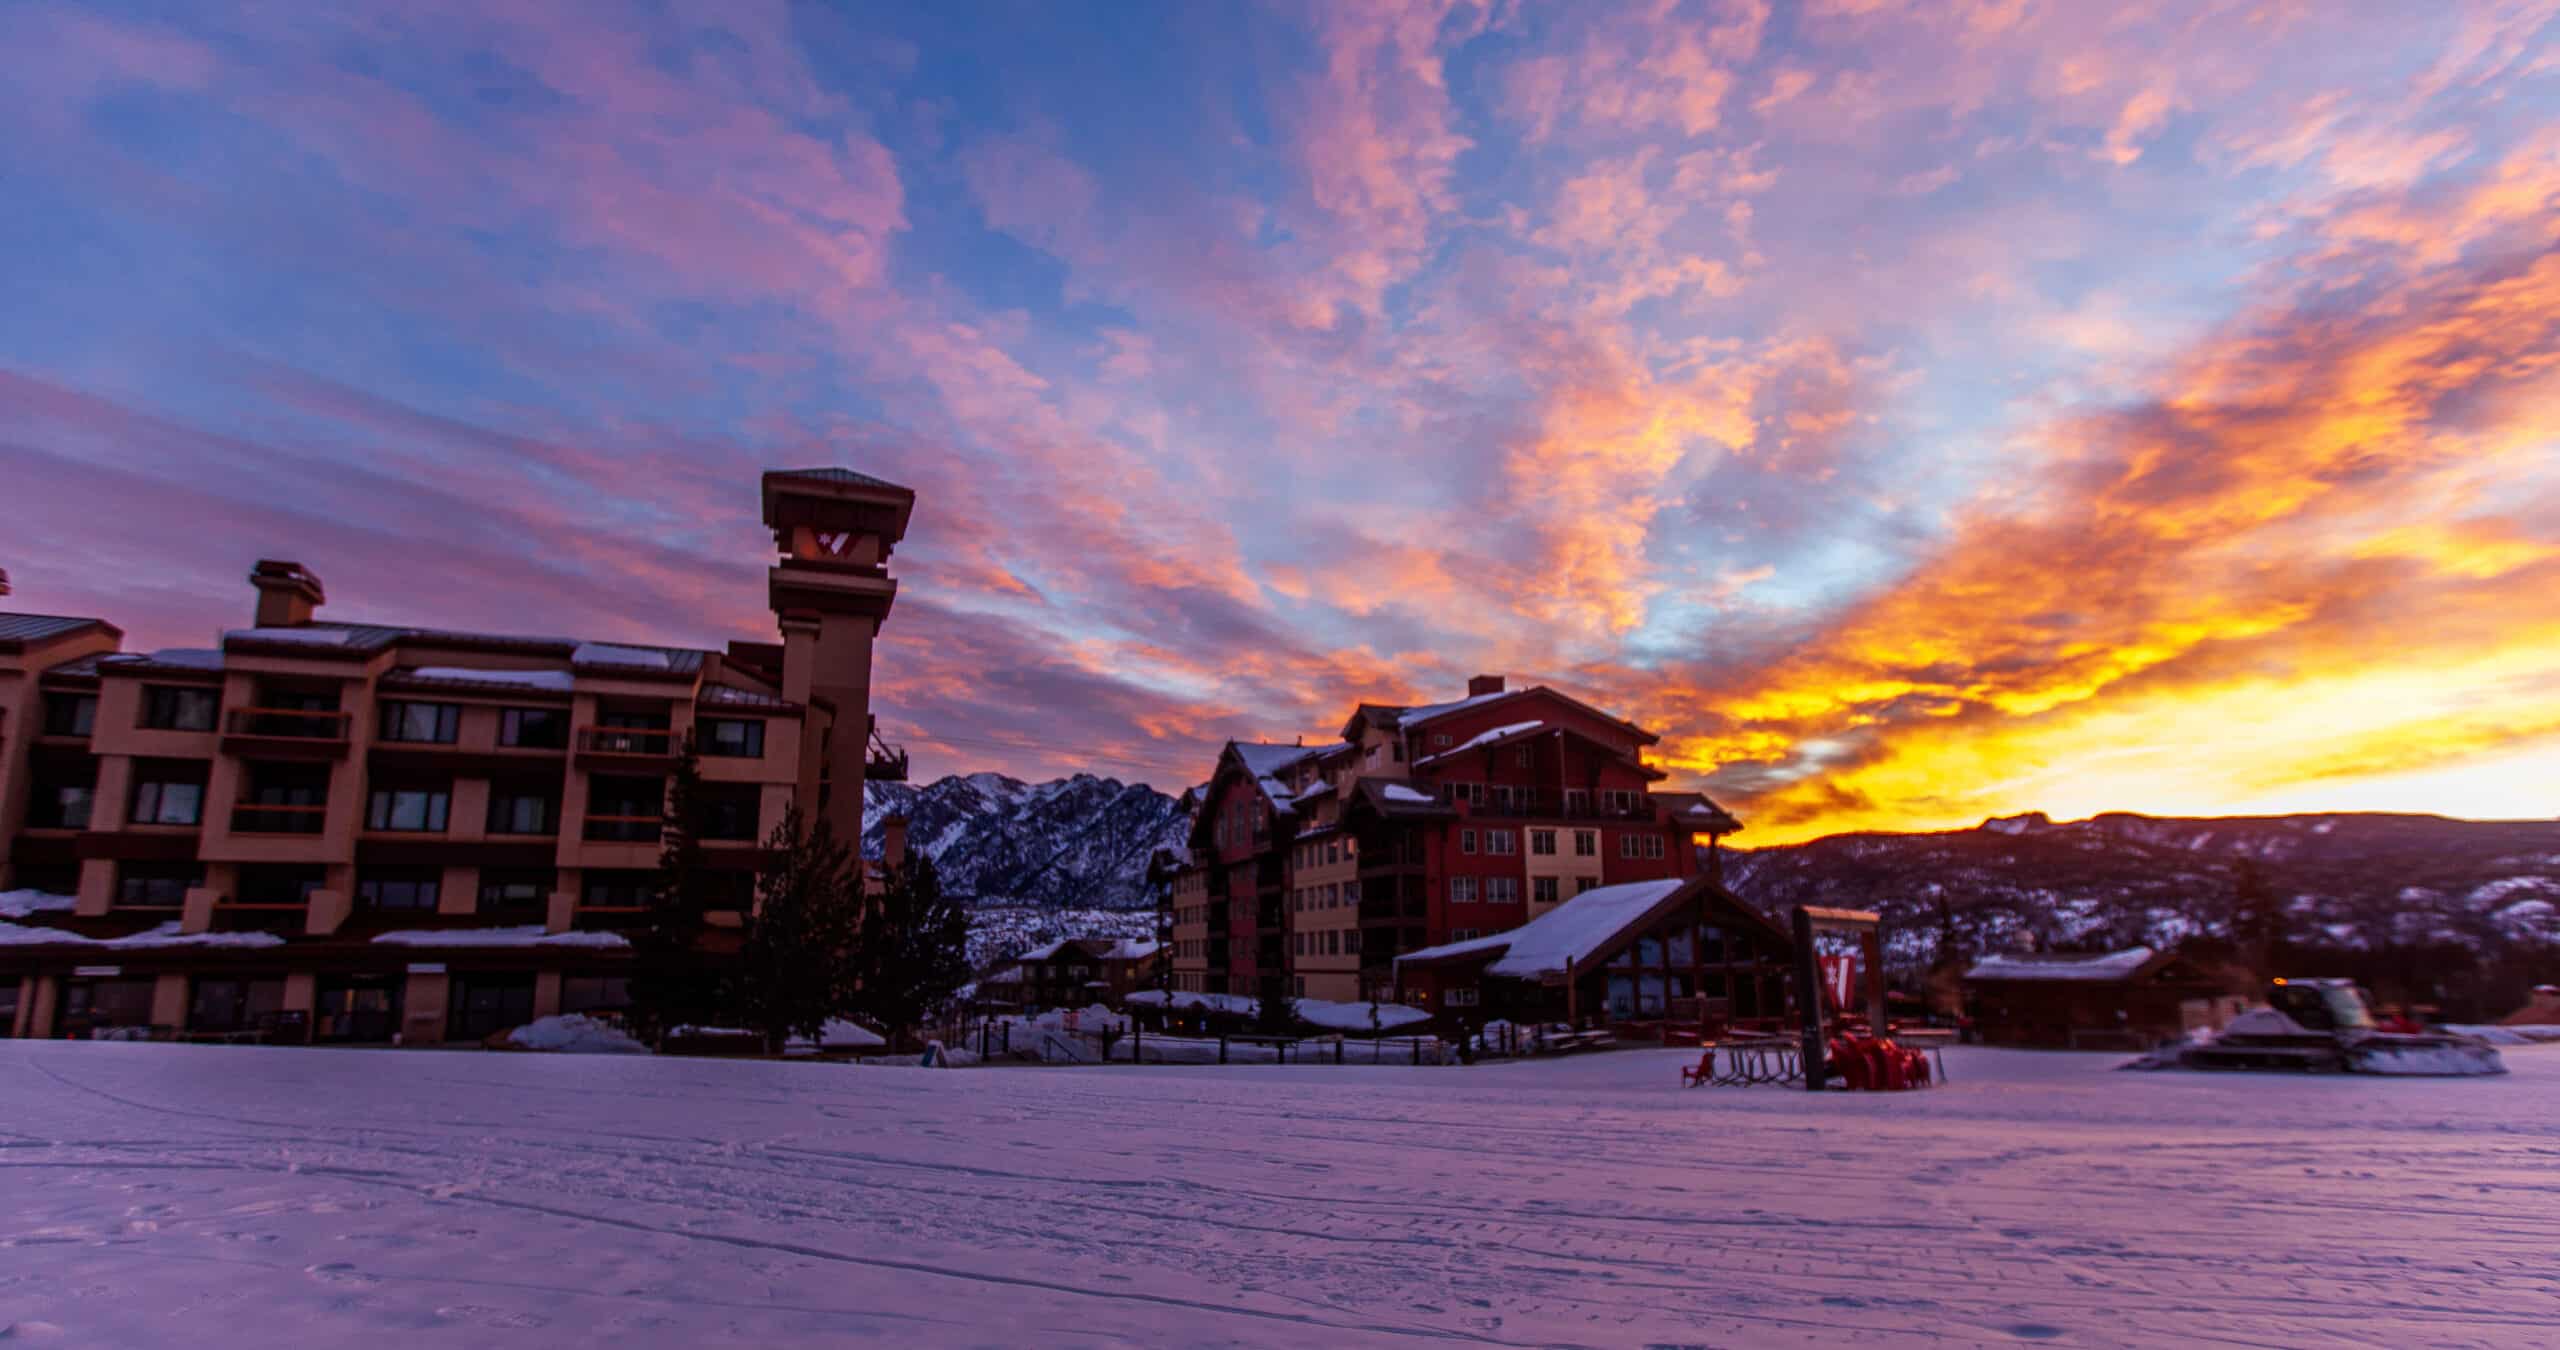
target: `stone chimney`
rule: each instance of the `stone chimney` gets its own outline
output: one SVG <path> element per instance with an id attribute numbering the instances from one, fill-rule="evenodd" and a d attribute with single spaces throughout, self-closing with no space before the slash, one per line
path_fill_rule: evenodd
<path id="1" fill-rule="evenodd" d="M 254 623 L 259 627 L 298 627 L 309 623 L 316 608 L 326 601 L 319 578 L 299 563 L 287 560 L 259 560 L 248 578 L 258 592 Z"/>
<path id="2" fill-rule="evenodd" d="M 1468 684 L 1468 697 L 1472 698 L 1492 694 L 1498 694 L 1505 691 L 1505 678 L 1500 675 L 1478 675 L 1471 678 Z"/>
<path id="3" fill-rule="evenodd" d="M 891 870 L 895 870 L 903 866 L 906 858 L 908 825 L 907 818 L 902 815 L 891 815 L 883 821 L 882 859 L 884 866 Z"/>

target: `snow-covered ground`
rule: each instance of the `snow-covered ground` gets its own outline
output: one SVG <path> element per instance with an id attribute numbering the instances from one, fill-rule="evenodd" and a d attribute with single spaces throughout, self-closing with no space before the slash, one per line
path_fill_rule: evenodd
<path id="1" fill-rule="evenodd" d="M 1359 1345 L 1457 1341 L 1509 1345 L 2549 1345 L 2560 1300 L 2560 1048 L 2509 1048 L 2506 1078 L 2425 1080 L 2112 1073 L 2110 1057 L 1953 1050 L 1951 1087 L 1895 1097 L 1673 1086 L 1685 1051 L 1639 1051 L 1468 1068 L 1303 1067 L 894 1070 L 816 1063 L 0 1041 L 0 1324 L 11 1338 L 84 1346 Z"/>

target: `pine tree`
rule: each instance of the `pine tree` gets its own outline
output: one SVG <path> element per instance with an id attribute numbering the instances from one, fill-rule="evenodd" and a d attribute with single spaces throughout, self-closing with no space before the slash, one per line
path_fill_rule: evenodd
<path id="1" fill-rule="evenodd" d="M 912 852 L 904 863 L 890 872 L 886 889 L 866 913 L 860 946 L 861 1006 L 893 1036 L 915 1027 L 928 1013 L 945 1002 L 970 978 L 967 950 L 969 919 L 965 906 L 943 892 L 932 858 Z"/>
<path id="2" fill-rule="evenodd" d="M 1291 1036 L 1296 1028 L 1295 1001 L 1285 993 L 1285 975 L 1271 978 L 1257 1004 L 1256 1030 L 1263 1034 L 1275 1036 Z"/>
<path id="3" fill-rule="evenodd" d="M 856 1009 L 861 971 L 857 957 L 864 934 L 858 859 L 823 821 L 809 831 L 795 806 L 767 842 L 774 861 L 760 879 L 758 905 L 746 928 L 737 980 L 741 1019 L 765 1036 L 769 1050 L 777 1052 L 791 1037 L 817 1038 L 828 1020 L 848 1015 Z"/>
<path id="4" fill-rule="evenodd" d="M 647 923 L 633 937 L 635 960 L 629 985 L 631 1025 L 645 1039 L 654 1041 L 675 1027 L 719 1023 L 726 1000 L 722 973 L 702 948 L 710 910 L 723 907 L 723 880 L 710 866 L 701 845 L 708 806 L 701 782 L 696 743 L 689 731 L 669 783 L 661 832 L 661 855 Z"/>

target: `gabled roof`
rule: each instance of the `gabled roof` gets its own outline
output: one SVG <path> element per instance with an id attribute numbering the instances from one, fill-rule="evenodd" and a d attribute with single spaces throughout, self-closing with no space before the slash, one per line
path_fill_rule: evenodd
<path id="1" fill-rule="evenodd" d="M 1397 965 L 1486 960 L 1485 973 L 1506 978 L 1537 979 L 1550 975 L 1569 976 L 1606 962 L 1677 907 L 1703 896 L 1789 951 L 1794 944 L 1786 930 L 1740 900 L 1709 875 L 1685 879 L 1664 879 L 1600 887 L 1584 892 L 1519 927 L 1501 933 L 1407 953 L 1396 958 Z"/>
<path id="2" fill-rule="evenodd" d="M 2009 953 L 1986 956 L 1975 963 L 1963 977 L 1968 980 L 1991 981 L 2119 982 L 2143 978 L 2160 971 L 2174 959 L 2173 953 L 2142 946 L 2108 953 Z"/>
<path id="3" fill-rule="evenodd" d="M 900 492 L 912 492 L 907 488 L 877 477 L 839 466 L 824 466 L 811 468 L 776 470 L 769 471 L 767 476 L 788 479 L 806 480 Z"/>
<path id="4" fill-rule="evenodd" d="M 1356 781 L 1352 795 L 1345 802 L 1346 813 L 1355 804 L 1361 805 L 1390 820 L 1455 818 L 1455 808 L 1436 794 L 1395 779 L 1362 778 Z"/>
<path id="5" fill-rule="evenodd" d="M 0 613 L 0 651 L 13 652 L 22 650 L 29 644 L 48 642 L 94 629 L 121 638 L 121 630 L 99 618 L 15 613 Z"/>
<path id="6" fill-rule="evenodd" d="M 1702 793 L 1650 793 L 1666 817 L 1697 832 L 1719 835 L 1733 833 L 1743 827 L 1739 820 Z"/>

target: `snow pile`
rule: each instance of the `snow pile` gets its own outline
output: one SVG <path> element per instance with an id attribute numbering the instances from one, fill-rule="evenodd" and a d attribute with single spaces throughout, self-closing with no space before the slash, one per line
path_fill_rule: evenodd
<path id="1" fill-rule="evenodd" d="M 515 1029 L 507 1035 L 509 1043 L 525 1050 L 579 1054 L 648 1054 L 648 1048 L 611 1023 L 581 1014 L 547 1016 Z"/>
<path id="2" fill-rule="evenodd" d="M 2432 1076 L 2465 1076 L 2504 1074 L 2506 1070 L 2493 1052 L 2453 1045 L 2425 1046 L 2392 1045 L 2385 1049 L 2374 1050 L 2358 1055 L 2354 1066 L 2358 1072 L 2379 1075 Z"/>
<path id="3" fill-rule="evenodd" d="M 517 686 L 564 692 L 572 690 L 574 678 L 570 672 L 553 670 L 508 670 L 453 667 L 418 667 L 402 672 L 408 676 L 425 680 L 466 682 Z"/>
<path id="4" fill-rule="evenodd" d="M 825 1022 L 817 1042 L 820 1049 L 864 1049 L 885 1047 L 887 1041 L 877 1033 L 868 1028 L 848 1020 L 836 1019 Z"/>
<path id="5" fill-rule="evenodd" d="M 2468 1036 L 2501 1046 L 2518 1046 L 2544 1044 L 2560 1044 L 2560 1025 L 2539 1024 L 2483 1025 L 2449 1024 L 2441 1029 L 2455 1034 Z"/>
<path id="6" fill-rule="evenodd" d="M 1389 783 L 1383 787 L 1382 792 L 1388 800 L 1408 803 L 1427 804 L 1435 803 L 1438 799 L 1431 793 L 1416 789 L 1401 783 Z"/>
<path id="7" fill-rule="evenodd" d="M 101 664 L 133 664 L 146 663 L 202 669 L 221 669 L 223 665 L 222 652 L 213 649 L 173 648 L 143 653 L 113 653 L 100 657 Z"/>
<path id="8" fill-rule="evenodd" d="M 629 947 L 629 939 L 618 933 L 599 931 L 572 931 L 552 934 L 542 924 L 499 927 L 414 930 L 394 930 L 375 935 L 373 943 L 392 946 L 474 948 L 575 947 L 609 949 Z"/>
<path id="9" fill-rule="evenodd" d="M 2029 980 L 2112 981 L 2131 977 L 2156 954 L 2151 947 L 2136 947 L 2100 955 L 2055 955 L 2028 953 L 2004 954 L 1985 957 L 1968 970 L 1965 978 L 1972 980 Z"/>
<path id="10" fill-rule="evenodd" d="M 76 908 L 77 897 L 34 890 L 13 890 L 0 893 L 0 918 L 21 918 L 40 913 L 70 911 Z"/>
<path id="11" fill-rule="evenodd" d="M 1172 992 L 1147 990 L 1132 992 L 1123 1001 L 1131 1005 L 1152 1007 L 1163 1006 L 1179 1010 L 1201 1010 L 1251 1016 L 1258 1012 L 1259 1000 L 1251 996 L 1218 993 Z"/>
<path id="12" fill-rule="evenodd" d="M 1367 1032 L 1373 1029 L 1372 1012 L 1376 1013 L 1374 1025 L 1378 1030 L 1388 1031 L 1429 1021 L 1432 1015 L 1425 1010 L 1404 1005 L 1300 999 L 1295 1002 L 1295 1009 L 1301 1020 L 1328 1030 L 1351 1032 Z"/>
<path id="13" fill-rule="evenodd" d="M 1496 727 L 1471 738 L 1467 741 L 1450 749 L 1427 755 L 1415 761 L 1418 766 L 1459 755 L 1491 744 L 1509 737 L 1535 730 L 1544 724 L 1539 719 Z"/>

